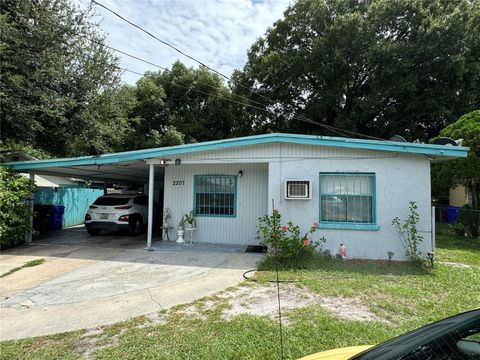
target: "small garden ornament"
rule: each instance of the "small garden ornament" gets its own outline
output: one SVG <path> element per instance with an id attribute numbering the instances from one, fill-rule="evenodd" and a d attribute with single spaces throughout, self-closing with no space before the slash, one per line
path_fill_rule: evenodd
<path id="1" fill-rule="evenodd" d="M 347 259 L 346 248 L 343 243 L 340 243 L 338 255 L 338 257 L 342 259 L 342 260 L 346 260 Z"/>

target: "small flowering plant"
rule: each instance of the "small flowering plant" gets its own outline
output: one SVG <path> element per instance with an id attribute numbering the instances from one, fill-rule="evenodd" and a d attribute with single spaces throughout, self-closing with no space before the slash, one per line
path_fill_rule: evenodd
<path id="1" fill-rule="evenodd" d="M 281 213 L 275 208 L 272 213 L 259 218 L 259 222 L 257 234 L 257 239 L 261 240 L 262 244 L 268 246 L 268 248 L 278 255 L 284 258 L 288 258 L 305 256 L 313 254 L 318 247 L 327 240 L 323 237 L 317 240 L 311 240 L 310 238 L 318 230 L 318 224 L 314 223 L 306 234 L 302 234 L 299 226 L 290 221 L 285 225 L 281 225 Z"/>

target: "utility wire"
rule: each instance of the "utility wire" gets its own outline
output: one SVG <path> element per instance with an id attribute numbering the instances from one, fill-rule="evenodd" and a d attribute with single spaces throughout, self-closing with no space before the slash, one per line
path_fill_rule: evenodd
<path id="1" fill-rule="evenodd" d="M 97 45 L 105 47 L 113 51 L 129 57 L 147 64 L 167 72 L 171 73 L 173 71 L 165 67 L 159 65 L 148 60 L 144 59 L 132 54 L 103 43 L 97 40 L 89 38 L 82 35 L 78 34 L 76 35 L 80 37 Z M 237 94 L 231 93 L 232 95 L 237 97 L 245 101 L 251 102 L 263 107 L 266 105 L 264 104 L 247 98 Z M 213 85 L 203 81 L 194 80 L 200 84 L 213 88 L 212 89 L 218 90 L 218 88 Z M 244 104 L 247 105 L 249 104 Z"/>
<path id="2" fill-rule="evenodd" d="M 232 78 L 207 65 L 203 62 L 192 56 L 166 41 L 158 37 L 149 31 L 127 19 L 118 13 L 106 6 L 94 0 L 91 0 L 92 3 L 108 11 L 122 20 L 158 41 L 197 63 L 231 82 L 244 88 L 250 92 L 265 99 L 271 103 L 274 103 L 274 101 L 263 95 L 240 83 L 236 83 Z M 348 133 L 357 136 L 383 141 L 384 139 L 379 138 L 363 134 L 341 129 L 317 122 L 302 115 L 301 116 L 294 114 L 291 118 L 304 122 L 319 126 L 343 136 Z"/>

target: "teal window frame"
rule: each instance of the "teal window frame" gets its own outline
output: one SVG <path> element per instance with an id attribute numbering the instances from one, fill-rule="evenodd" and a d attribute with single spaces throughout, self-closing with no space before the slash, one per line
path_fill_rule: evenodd
<path id="1" fill-rule="evenodd" d="M 367 172 L 358 173 L 352 172 L 319 172 L 319 228 L 332 229 L 357 230 L 368 230 L 375 231 L 380 229 L 376 222 L 376 217 L 377 213 L 376 206 L 376 174 Z M 339 193 L 328 194 L 322 193 L 322 180 L 329 176 L 363 176 L 371 178 L 371 194 L 365 195 L 366 196 L 371 196 L 371 222 L 338 221 L 328 221 L 322 220 L 322 196 L 328 195 L 333 196 L 344 196 L 349 194 L 337 194 Z"/>
<path id="2" fill-rule="evenodd" d="M 231 218 L 235 218 L 237 215 L 237 175 L 229 175 L 209 174 L 204 175 L 194 175 L 193 203 L 193 208 L 195 212 L 197 217 L 214 217 Z M 233 179 L 234 183 L 233 200 L 233 214 L 201 214 L 197 212 L 197 180 L 200 178 L 226 178 Z M 212 194 L 216 192 L 206 192 L 206 194 Z"/>

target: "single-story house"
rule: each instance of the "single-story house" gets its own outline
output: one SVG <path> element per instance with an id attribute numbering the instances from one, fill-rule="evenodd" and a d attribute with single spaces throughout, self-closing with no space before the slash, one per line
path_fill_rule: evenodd
<path id="1" fill-rule="evenodd" d="M 421 248 L 424 253 L 434 248 L 434 217 L 431 206 L 430 163 L 466 156 L 469 148 L 440 145 L 278 133 L 119 153 L 77 158 L 18 162 L 9 164 L 17 171 L 70 176 L 96 180 L 121 179 L 145 183 L 151 200 L 162 199 L 163 208 L 169 208 L 172 215 L 171 223 L 177 225 L 183 215 L 193 209 L 197 216 L 196 239 L 201 242 L 236 244 L 259 244 L 256 238 L 258 218 L 272 211 L 274 207 L 280 211 L 285 222 L 291 220 L 306 231 L 316 222 L 320 229 L 315 235 L 324 236 L 327 240 L 323 247 L 335 255 L 340 243 L 345 244 L 349 258 L 388 259 L 387 252 L 394 251 L 396 260 L 405 259 L 403 246 L 391 224 L 394 217 L 404 218 L 408 215 L 409 201 L 416 201 L 420 215 L 419 230 L 424 239 Z M 147 247 L 151 247 L 151 228 L 147 235 Z M 174 228 L 169 237 L 176 237 Z"/>

